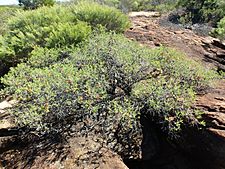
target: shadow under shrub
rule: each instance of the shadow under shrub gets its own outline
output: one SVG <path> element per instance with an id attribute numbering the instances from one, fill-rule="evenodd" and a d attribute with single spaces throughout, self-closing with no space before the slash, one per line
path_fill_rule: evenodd
<path id="1" fill-rule="evenodd" d="M 208 85 L 210 80 L 217 77 L 216 73 L 208 70 L 204 68 L 197 63 L 188 60 L 180 53 L 174 50 L 162 47 L 153 50 L 140 46 L 136 43 L 128 40 L 122 36 L 111 34 L 102 34 L 90 38 L 81 48 L 62 53 L 60 50 L 36 49 L 27 63 L 19 64 L 16 68 L 12 68 L 10 72 L 2 78 L 2 82 L 7 87 L 1 91 L 1 96 L 12 95 L 14 99 L 19 102 L 9 110 L 15 117 L 16 121 L 19 126 L 27 126 L 41 136 L 45 134 L 61 135 L 65 139 L 75 136 L 85 136 L 90 137 L 94 135 L 99 137 L 98 141 L 109 148 L 127 158 L 139 156 L 139 150 L 142 138 L 141 133 L 140 116 L 146 116 L 150 118 L 160 127 L 163 132 L 168 133 L 169 137 L 177 137 L 183 126 L 196 125 L 200 124 L 201 112 L 190 107 L 195 99 L 195 94 L 197 89 Z M 38 57 L 43 55 L 47 56 L 45 60 Z"/>

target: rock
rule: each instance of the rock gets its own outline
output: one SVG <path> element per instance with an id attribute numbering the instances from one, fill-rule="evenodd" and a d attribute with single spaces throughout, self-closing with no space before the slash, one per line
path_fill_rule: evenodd
<path id="1" fill-rule="evenodd" d="M 7 101 L 4 101 L 0 103 L 0 110 L 4 110 L 4 109 L 12 107 L 12 103 L 11 103 Z"/>
<path id="2" fill-rule="evenodd" d="M 74 138 L 70 139 L 70 144 L 71 154 L 70 154 L 68 159 L 63 162 L 66 167 L 64 168 L 69 168 L 68 163 L 69 162 L 70 164 L 72 159 L 73 161 L 72 166 L 77 166 L 74 168 L 81 169 L 90 169 L 94 168 L 99 169 L 128 169 L 126 165 L 122 162 L 122 160 L 119 155 L 118 155 L 114 153 L 110 150 L 104 147 L 102 147 L 100 143 L 94 141 L 92 141 L 96 139 L 90 138 L 78 137 L 80 138 Z"/>
<path id="3" fill-rule="evenodd" d="M 142 11 L 138 12 L 130 12 L 129 15 L 131 17 L 159 17 L 162 15 L 158 12 L 147 12 Z"/>
<path id="4" fill-rule="evenodd" d="M 16 127 L 15 126 L 15 124 L 14 124 L 12 119 L 9 113 L 8 113 L 4 110 L 13 106 L 12 105 L 16 103 L 16 101 L 12 100 L 8 101 L 7 100 L 3 101 L 0 103 L 0 138 L 2 134 L 1 131 L 2 131 L 1 129 L 4 129 L 5 132 L 5 129 L 12 128 Z"/>
<path id="5" fill-rule="evenodd" d="M 181 143 L 187 146 L 183 148 L 188 152 L 194 155 L 200 166 L 204 169 L 224 169 L 225 165 L 224 160 L 225 162 L 225 81 L 219 81 L 206 95 L 200 96 L 196 102 L 195 107 L 204 111 L 205 112 L 203 118 L 206 123 L 206 129 L 202 130 L 191 131 L 191 130 L 187 132 L 185 139 L 185 143 Z M 187 148 L 188 147 L 191 147 L 188 151 Z"/>
<path id="6" fill-rule="evenodd" d="M 204 37 L 206 38 L 202 39 L 202 43 L 206 44 L 210 44 L 214 42 L 212 41 L 216 38 L 210 37 Z"/>
<path id="7" fill-rule="evenodd" d="M 213 39 L 212 45 L 213 45 L 222 49 L 225 50 L 225 44 L 224 44 L 218 39 Z"/>
<path id="8" fill-rule="evenodd" d="M 218 50 L 217 52 L 216 50 L 216 55 L 221 58 L 221 57 L 224 58 L 225 58 L 225 50 Z"/>
<path id="9" fill-rule="evenodd" d="M 0 121 L 0 129 L 4 129 L 8 128 L 13 127 L 12 123 L 10 122 L 8 121 L 10 120 L 4 119 Z M 1 135 L 1 134 L 0 133 L 0 135 Z"/>
<path id="10" fill-rule="evenodd" d="M 16 156 L 12 157 L 12 153 L 7 154 L 0 157 L 0 165 L 3 158 L 4 160 L 4 166 L 2 167 L 9 168 L 22 168 L 37 169 L 41 168 L 46 169 L 58 169 L 62 168 L 67 169 L 129 169 L 123 162 L 120 156 L 103 146 L 99 142 L 95 141 L 94 135 L 93 137 L 76 137 L 72 138 L 68 141 L 66 145 L 59 144 L 55 145 L 54 144 L 49 148 L 48 146 L 37 144 L 36 142 L 30 145 L 27 145 L 25 149 L 20 147 L 16 147 L 19 149 L 13 154 Z M 15 145 L 14 148 L 17 146 Z"/>

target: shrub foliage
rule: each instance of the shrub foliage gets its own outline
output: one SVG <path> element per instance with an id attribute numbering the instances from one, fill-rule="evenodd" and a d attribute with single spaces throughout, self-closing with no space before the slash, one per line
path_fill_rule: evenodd
<path id="1" fill-rule="evenodd" d="M 176 3 L 179 1 L 177 0 L 91 0 L 97 2 L 111 6 L 113 6 L 117 8 L 122 10 L 123 12 L 138 11 L 142 11 L 142 10 L 146 11 L 150 11 L 155 10 L 163 12 L 167 12 L 171 10 L 175 9 L 176 5 Z M 76 0 L 78 1 L 80 0 Z"/>
<path id="2" fill-rule="evenodd" d="M 216 25 L 217 22 L 224 17 L 225 13 L 225 4 L 223 0 L 180 0 L 178 4 L 186 9 L 186 13 L 184 17 L 186 22 L 196 23 L 203 22 L 211 22 L 212 25 Z"/>
<path id="3" fill-rule="evenodd" d="M 206 85 L 215 74 L 203 68 L 196 63 L 188 60 L 179 53 L 171 49 L 161 47 L 153 50 L 148 49 L 126 39 L 119 35 L 107 34 L 101 34 L 88 40 L 86 45 L 77 49 L 71 49 L 67 52 L 63 52 L 59 50 L 43 48 L 38 48 L 33 51 L 31 57 L 27 63 L 23 63 L 12 69 L 2 80 L 6 87 L 1 93 L 5 95 L 11 95 L 19 103 L 9 110 L 14 114 L 19 125 L 35 129 L 37 133 L 50 133 L 63 134 L 74 133 L 76 135 L 99 135 L 100 140 L 116 151 L 122 152 L 125 147 L 133 146 L 124 152 L 128 157 L 135 153 L 138 149 L 141 131 L 140 116 L 144 116 L 149 118 L 161 128 L 165 132 L 172 136 L 176 136 L 184 125 L 195 125 L 199 124 L 200 112 L 191 108 L 191 105 L 195 98 L 195 91 L 199 88 Z"/>
<path id="4" fill-rule="evenodd" d="M 218 22 L 217 26 L 218 27 L 214 29 L 211 33 L 211 35 L 212 35 L 221 39 L 222 40 L 224 40 L 225 38 L 225 17 L 223 18 Z"/>
<path id="5" fill-rule="evenodd" d="M 3 33 L 7 31 L 7 23 L 8 19 L 16 15 L 17 11 L 21 9 L 18 8 L 13 6 L 12 7 L 4 6 L 0 6 L 0 35 L 5 34 Z"/>
<path id="6" fill-rule="evenodd" d="M 90 4 L 88 3 L 79 4 L 71 6 L 57 6 L 49 8 L 50 7 L 43 7 L 33 11 L 23 11 L 19 13 L 15 17 L 10 19 L 8 23 L 8 30 L 0 39 L 0 70 L 2 70 L 0 74 L 1 75 L 8 71 L 9 67 L 13 66 L 22 61 L 20 59 L 27 59 L 34 48 L 39 47 L 45 47 L 50 48 L 72 46 L 76 45 L 81 42 L 88 37 L 91 33 L 93 29 L 97 29 L 96 26 L 99 25 L 106 28 L 106 30 L 113 30 L 119 33 L 124 31 L 129 26 L 129 22 L 128 17 L 116 9 L 108 7 L 103 6 L 95 3 Z"/>
<path id="7" fill-rule="evenodd" d="M 105 26 L 104 27 L 108 30 L 112 30 L 117 32 L 120 33 L 124 32 L 125 29 L 129 27 L 130 24 L 127 16 L 123 15 L 119 10 L 115 10 L 115 8 L 106 6 L 104 6 L 104 8 L 97 3 L 91 2 L 81 2 L 77 5 L 74 7 L 72 11 L 74 15 L 78 20 L 87 22 L 88 23 L 95 27 L 99 25 Z"/>

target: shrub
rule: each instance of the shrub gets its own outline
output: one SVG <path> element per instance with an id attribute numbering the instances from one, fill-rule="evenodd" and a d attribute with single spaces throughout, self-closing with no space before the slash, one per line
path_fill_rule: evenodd
<path id="1" fill-rule="evenodd" d="M 137 44 L 126 39 L 118 35 L 108 35 L 103 34 L 89 39 L 86 45 L 79 49 L 74 50 L 70 49 L 69 53 L 63 53 L 59 50 L 37 49 L 32 53 L 32 57 L 27 63 L 23 63 L 12 69 L 2 80 L 6 88 L 0 92 L 5 95 L 11 95 L 19 103 L 9 110 L 15 115 L 17 123 L 21 126 L 27 126 L 46 133 L 59 133 L 64 134 L 69 132 L 76 131 L 75 135 L 83 134 L 87 135 L 92 134 L 97 134 L 111 146 L 117 146 L 130 143 L 136 145 L 138 135 L 141 131 L 140 122 L 140 116 L 150 117 L 149 118 L 171 136 L 176 136 L 184 125 L 190 125 L 199 124 L 199 111 L 190 108 L 195 98 L 195 93 L 198 88 L 206 86 L 212 78 L 217 77 L 215 73 L 200 66 L 196 63 L 188 60 L 180 53 L 168 48 L 160 48 L 152 50 L 145 47 L 141 47 Z M 46 55 L 45 61 L 38 57 L 44 54 Z"/>
<path id="2" fill-rule="evenodd" d="M 171 10 L 175 9 L 177 1 L 178 0 L 93 0 L 100 3 L 115 7 L 122 10 L 122 11 L 126 13 L 132 11 L 142 11 L 140 10 L 149 11 L 156 10 L 162 12 L 167 12 Z"/>
<path id="3" fill-rule="evenodd" d="M 211 33 L 211 35 L 212 35 L 221 39 L 225 39 L 225 17 L 223 18 L 218 22 L 217 26 L 218 27 L 214 29 Z"/>
<path id="4" fill-rule="evenodd" d="M 91 24 L 94 27 L 101 25 L 105 27 L 106 27 L 107 30 L 111 30 L 121 33 L 125 31 L 130 25 L 130 23 L 128 17 L 118 10 L 117 10 L 114 8 L 106 6 L 99 5 L 98 3 L 90 2 L 80 2 L 74 7 L 72 11 L 74 15 L 78 20 L 83 21 L 84 21 Z"/>
<path id="5" fill-rule="evenodd" d="M 67 45 L 67 46 L 74 45 L 80 42 L 88 36 L 91 32 L 91 28 L 86 23 L 78 22 L 72 22 L 72 18 L 71 15 L 66 8 L 57 7 L 51 8 L 44 7 L 34 11 L 21 12 L 17 14 L 17 16 L 9 20 L 8 25 L 8 30 L 2 38 L 1 36 L 0 59 L 1 65 L 1 69 L 4 70 L 1 74 L 8 71 L 9 67 L 14 66 L 22 60 L 20 59 L 26 59 L 34 48 L 37 46 L 52 48 Z"/>
<path id="6" fill-rule="evenodd" d="M 180 0 L 178 4 L 180 6 L 184 7 L 186 10 L 185 18 L 185 22 L 197 23 L 202 22 L 209 22 L 213 25 L 217 25 L 216 24 L 225 14 L 225 4 L 223 1 L 219 0 L 200 0 L 202 1 L 196 0 Z"/>
<path id="7" fill-rule="evenodd" d="M 26 60 L 30 55 L 33 49 L 37 47 L 45 47 L 50 48 L 71 46 L 76 45 L 81 42 L 88 37 L 91 33 L 92 29 L 96 29 L 97 24 L 102 26 L 106 26 L 108 30 L 113 30 L 117 32 L 121 32 L 125 30 L 128 26 L 129 21 L 126 16 L 115 9 L 103 6 L 96 4 L 91 4 L 83 3 L 76 6 L 69 6 L 65 7 L 61 6 L 56 6 L 51 8 L 47 7 L 43 7 L 38 9 L 34 11 L 27 11 L 18 13 L 16 17 L 10 19 L 8 23 L 8 30 L 3 37 L 0 37 L 0 60 L 1 64 L 0 69 L 3 70 L 0 74 L 1 75 L 8 71 L 9 67 L 14 66 L 22 60 L 20 59 Z"/>
<path id="8" fill-rule="evenodd" d="M 20 9 L 16 7 L 10 7 L 4 6 L 0 6 L 0 35 L 5 34 L 3 33 L 7 31 L 7 24 L 6 24 L 9 18 L 10 18 L 16 15 L 17 11 L 21 10 Z"/>

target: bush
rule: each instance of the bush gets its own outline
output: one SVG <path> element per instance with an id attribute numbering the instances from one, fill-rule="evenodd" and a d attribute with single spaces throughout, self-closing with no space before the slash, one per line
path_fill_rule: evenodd
<path id="1" fill-rule="evenodd" d="M 190 22 L 194 24 L 196 23 L 209 22 L 214 26 L 215 26 L 218 21 L 225 15 L 225 4 L 223 1 L 219 0 L 203 0 L 199 1 L 193 0 L 180 0 L 178 4 L 178 5 L 183 7 L 186 9 L 186 13 L 183 19 L 183 21 L 185 17 L 185 22 Z"/>
<path id="2" fill-rule="evenodd" d="M 71 46 L 76 45 L 81 42 L 88 37 L 91 33 L 92 29 L 97 29 L 96 25 L 106 26 L 106 29 L 113 30 L 117 32 L 121 32 L 125 30 L 129 25 L 129 21 L 127 17 L 115 9 L 103 6 L 96 4 L 91 4 L 83 3 L 76 6 L 68 6 L 64 7 L 60 6 L 56 6 L 51 8 L 47 7 L 43 7 L 38 9 L 34 11 L 27 11 L 18 13 L 16 17 L 10 19 L 8 23 L 8 30 L 3 37 L 0 37 L 0 62 L 2 63 L 0 69 L 5 71 L 0 71 L 4 73 L 8 71 L 9 67 L 14 66 L 22 60 L 20 59 L 26 60 L 30 55 L 33 49 L 37 47 L 45 47 L 50 48 Z"/>
<path id="3" fill-rule="evenodd" d="M 211 33 L 211 35 L 212 35 L 219 38 L 220 39 L 224 40 L 225 38 L 225 17 L 223 18 L 218 22 L 217 26 L 218 27 L 214 29 Z"/>
<path id="4" fill-rule="evenodd" d="M 178 0 L 93 0 L 100 3 L 115 7 L 122 10 L 122 11 L 126 13 L 132 11 L 142 11 L 140 10 L 149 11 L 156 10 L 162 12 L 167 12 L 171 10 L 175 9 L 177 1 Z"/>
<path id="5" fill-rule="evenodd" d="M 198 89 L 207 85 L 211 79 L 216 77 L 215 73 L 207 70 L 196 63 L 188 60 L 180 53 L 170 49 L 161 47 L 153 50 L 143 47 L 118 35 L 107 35 L 103 34 L 90 38 L 85 46 L 79 49 L 74 50 L 70 49 L 69 53 L 63 52 L 59 50 L 38 48 L 32 54 L 32 56 L 27 63 L 23 63 L 12 69 L 2 80 L 6 87 L 2 92 L 3 96 L 10 95 L 19 103 L 9 110 L 15 115 L 17 123 L 21 126 L 26 126 L 36 129 L 37 132 L 65 134 L 76 130 L 75 135 L 83 134 L 87 135 L 92 134 L 99 134 L 99 137 L 114 146 L 131 143 L 136 145 L 136 138 L 141 131 L 140 122 L 140 116 L 150 117 L 149 118 L 171 136 L 176 136 L 183 126 L 199 124 L 198 120 L 201 113 L 197 110 L 192 109 L 191 106 L 195 98 L 195 93 Z M 118 145 L 111 142 L 117 138 Z M 43 57 L 43 53 L 46 56 L 44 61 L 38 56 Z"/>
<path id="6" fill-rule="evenodd" d="M 84 21 L 91 24 L 94 27 L 100 25 L 104 26 L 107 30 L 112 30 L 117 32 L 120 33 L 124 32 L 130 25 L 130 23 L 128 17 L 118 10 L 114 10 L 116 9 L 111 7 L 106 6 L 102 6 L 97 3 L 89 2 L 81 2 L 77 4 L 72 10 L 73 13 L 76 18 L 81 21 Z"/>
<path id="7" fill-rule="evenodd" d="M 57 7 L 53 8 L 44 7 L 35 11 L 31 11 L 23 12 L 18 13 L 16 17 L 10 19 L 8 23 L 8 30 L 3 37 L 0 37 L 1 46 L 0 49 L 0 56 L 1 68 L 2 70 L 1 75 L 9 69 L 9 67 L 14 66 L 22 60 L 20 59 L 26 59 L 34 48 L 37 46 L 52 48 L 67 45 L 67 46 L 74 45 L 80 42 L 84 39 L 91 33 L 91 29 L 87 23 L 77 22 L 72 22 L 73 18 L 66 8 Z"/>
<path id="8" fill-rule="evenodd" d="M 16 15 L 17 11 L 21 10 L 17 7 L 16 7 L 0 6 L 0 35 L 5 34 L 3 33 L 7 31 L 7 24 L 6 24 L 9 18 L 10 18 Z"/>

